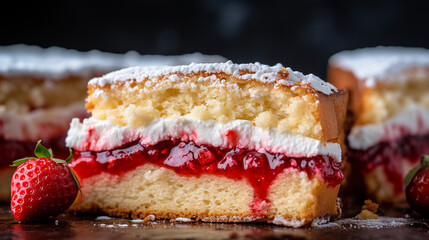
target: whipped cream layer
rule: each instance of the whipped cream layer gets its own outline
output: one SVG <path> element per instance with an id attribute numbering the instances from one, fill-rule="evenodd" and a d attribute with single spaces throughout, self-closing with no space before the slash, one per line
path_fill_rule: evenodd
<path id="1" fill-rule="evenodd" d="M 83 117 L 87 115 L 84 105 L 84 101 L 78 102 L 65 107 L 59 107 L 42 109 L 38 109 L 25 114 L 20 114 L 9 112 L 0 113 L 0 137 L 1 137 L 7 140 L 22 141 L 36 141 L 40 139 L 46 139 L 53 138 L 66 133 L 72 118 L 79 117 Z"/>
<path id="2" fill-rule="evenodd" d="M 362 81 L 365 86 L 372 87 L 378 83 L 383 81 L 394 82 L 402 82 L 407 81 L 411 78 L 417 79 L 421 79 L 429 73 L 429 49 L 406 47 L 391 47 L 377 46 L 379 47 L 357 49 L 350 51 L 343 51 L 332 56 L 329 61 L 329 64 L 351 71 L 358 79 Z M 405 71 L 408 69 L 412 69 L 414 71 Z"/>
<path id="3" fill-rule="evenodd" d="M 360 150 L 365 150 L 383 141 L 394 141 L 408 135 L 425 135 L 429 134 L 429 110 L 425 109 L 418 105 L 411 105 L 395 116 L 384 122 L 375 124 L 370 124 L 353 127 L 348 137 L 349 146 L 353 149 Z"/>
<path id="4" fill-rule="evenodd" d="M 237 120 L 224 124 L 218 122 L 213 120 L 199 120 L 186 116 L 175 119 L 156 119 L 143 126 L 137 128 L 133 128 L 111 124 L 106 121 L 97 120 L 92 118 L 84 119 L 82 123 L 77 119 L 72 120 L 66 141 L 66 146 L 71 147 L 79 151 L 95 151 L 110 150 L 140 139 L 142 145 L 152 145 L 164 140 L 173 139 L 180 139 L 183 141 L 193 141 L 197 144 L 207 144 L 216 147 L 245 147 L 249 149 L 261 151 L 265 150 L 274 153 L 282 153 L 288 156 L 295 157 L 310 157 L 320 155 L 327 155 L 333 157 L 337 162 L 341 162 L 341 148 L 339 144 L 329 142 L 325 144 L 315 139 L 289 133 L 281 133 L 272 129 L 264 130 L 261 128 L 253 126 L 251 122 L 244 120 Z"/>

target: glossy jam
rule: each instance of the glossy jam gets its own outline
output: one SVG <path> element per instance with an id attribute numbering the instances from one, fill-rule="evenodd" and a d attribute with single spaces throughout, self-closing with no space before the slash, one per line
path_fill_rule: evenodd
<path id="1" fill-rule="evenodd" d="M 120 175 L 134 169 L 139 166 L 148 163 L 174 170 L 178 174 L 186 176 L 198 176 L 204 174 L 211 174 L 223 176 L 233 179 L 245 179 L 251 184 L 255 191 L 253 204 L 254 215 L 259 215 L 258 210 L 261 205 L 268 202 L 267 198 L 268 188 L 278 174 L 288 168 L 296 169 L 306 172 L 311 179 L 317 174 L 331 187 L 338 185 L 343 180 L 343 174 L 340 168 L 341 164 L 336 162 L 330 157 L 324 156 L 293 158 L 287 157 L 282 154 L 274 154 L 267 152 L 261 152 L 239 148 L 220 148 L 203 145 L 197 145 L 193 142 L 182 142 L 178 140 L 168 140 L 149 146 L 142 146 L 137 140 L 118 149 L 100 152 L 80 152 L 76 151 L 71 165 L 73 169 L 80 178 L 87 178 L 104 172 L 116 175 Z"/>
<path id="2" fill-rule="evenodd" d="M 397 195 L 404 191 L 403 186 L 403 182 L 404 176 L 402 175 L 401 164 L 402 158 L 411 164 L 416 165 L 420 159 L 421 155 L 425 154 L 429 154 L 429 135 L 424 136 L 407 136 L 393 142 L 382 142 L 372 147 L 365 150 L 359 150 L 349 149 L 347 156 L 349 161 L 355 166 L 360 169 L 363 174 L 366 174 L 372 171 L 379 166 L 383 166 L 384 171 L 389 182 L 394 186 L 394 190 Z"/>
<path id="3" fill-rule="evenodd" d="M 8 167 L 15 160 L 21 158 L 34 156 L 34 149 L 36 145 L 36 141 L 17 141 L 7 140 L 0 137 L 0 152 L 2 155 L 0 158 L 0 168 Z M 63 135 L 58 137 L 50 139 L 42 139 L 42 145 L 53 150 L 53 152 L 56 158 L 65 159 L 69 156 L 69 150 L 65 146 L 65 135 Z"/>

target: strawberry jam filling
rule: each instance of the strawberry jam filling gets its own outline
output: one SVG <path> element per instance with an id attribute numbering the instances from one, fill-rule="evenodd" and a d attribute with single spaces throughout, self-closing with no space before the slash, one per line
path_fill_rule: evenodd
<path id="1" fill-rule="evenodd" d="M 349 149 L 347 156 L 350 162 L 359 169 L 363 174 L 367 174 L 372 171 L 378 166 L 382 166 L 388 181 L 393 185 L 395 193 L 399 194 L 404 191 L 403 182 L 404 177 L 402 173 L 402 167 L 401 162 L 405 160 L 409 162 L 410 164 L 415 165 L 419 162 L 421 155 L 425 154 L 429 154 L 429 135 L 418 136 L 416 135 L 409 135 L 394 141 L 387 141 L 381 142 L 365 150 L 361 150 Z"/>
<path id="2" fill-rule="evenodd" d="M 10 166 L 14 160 L 25 157 L 34 156 L 34 149 L 35 141 L 21 141 L 7 140 L 1 137 L 0 138 L 0 152 L 2 152 L 2 156 L 0 159 L 0 169 Z M 69 156 L 69 150 L 65 146 L 64 141 L 65 143 L 65 134 L 61 135 L 61 136 L 49 139 L 43 139 L 42 144 L 48 148 L 51 148 L 54 153 L 56 158 L 65 159 Z"/>
<path id="3" fill-rule="evenodd" d="M 76 174 L 83 179 L 105 172 L 114 175 L 121 175 L 147 163 L 173 170 L 179 175 L 188 176 L 199 176 L 203 174 L 213 174 L 239 180 L 246 179 L 254 189 L 255 196 L 251 207 L 255 216 L 264 214 L 258 210 L 263 205 L 268 203 L 267 196 L 269 187 L 278 174 L 287 169 L 294 169 L 305 172 L 311 179 L 317 175 L 321 177 L 329 187 L 336 187 L 343 180 L 343 174 L 341 170 L 341 163 L 336 163 L 332 157 L 320 155 L 313 157 L 288 157 L 282 154 L 276 154 L 265 151 L 258 151 L 241 148 L 222 148 L 205 145 L 198 145 L 191 141 L 185 142 L 178 140 L 166 140 L 150 146 L 142 146 L 139 141 L 132 142 L 117 149 L 99 152 L 89 151 L 75 151 L 71 165 Z"/>

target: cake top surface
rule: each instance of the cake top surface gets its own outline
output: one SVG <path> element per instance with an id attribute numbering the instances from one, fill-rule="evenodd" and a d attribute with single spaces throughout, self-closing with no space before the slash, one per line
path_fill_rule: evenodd
<path id="1" fill-rule="evenodd" d="M 164 77 L 164 81 L 170 81 L 174 82 L 181 81 L 180 75 L 196 75 L 204 73 L 207 74 L 225 74 L 233 76 L 239 79 L 248 80 L 256 80 L 263 83 L 270 83 L 279 84 L 287 86 L 293 86 L 301 83 L 309 85 L 315 90 L 328 95 L 338 91 L 333 85 L 322 80 L 313 74 L 305 75 L 300 72 L 288 68 L 284 68 L 281 64 L 270 66 L 258 63 L 242 64 L 236 64 L 230 61 L 222 63 L 211 63 L 205 64 L 191 63 L 190 65 L 174 66 L 159 66 L 137 67 L 133 67 L 113 72 L 97 78 L 92 79 L 89 83 L 91 85 L 97 85 L 102 87 L 107 84 L 113 84 L 117 82 L 126 82 L 132 80 L 139 82 L 150 80 L 159 77 Z"/>
<path id="2" fill-rule="evenodd" d="M 359 80 L 364 81 L 365 85 L 371 87 L 382 81 L 404 81 L 407 79 L 399 76 L 398 73 L 403 73 L 406 69 L 415 68 L 418 70 L 424 68 L 429 68 L 429 49 L 408 47 L 378 46 L 378 47 L 358 49 L 340 52 L 332 56 L 329 61 L 330 64 L 346 69 L 354 73 Z"/>
<path id="3" fill-rule="evenodd" d="M 127 67 L 135 66 L 172 65 L 187 64 L 191 62 L 212 62 L 225 61 L 224 57 L 213 55 L 204 55 L 200 53 L 189 54 L 174 56 L 148 55 L 141 55 L 134 51 L 130 51 L 125 54 L 118 54 L 102 52 L 97 50 L 93 50 L 88 52 L 82 52 L 74 50 L 57 47 L 43 48 L 37 46 L 33 46 L 18 44 L 19 45 L 0 46 L 0 75 L 7 76 L 17 76 L 28 75 L 57 80 L 69 75 L 88 76 L 101 71 L 105 72 Z"/>

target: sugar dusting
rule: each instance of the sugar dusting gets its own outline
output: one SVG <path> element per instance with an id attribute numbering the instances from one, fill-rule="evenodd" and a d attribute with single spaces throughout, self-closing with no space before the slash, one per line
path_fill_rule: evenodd
<path id="1" fill-rule="evenodd" d="M 203 64 L 191 63 L 190 65 L 174 66 L 160 66 L 138 67 L 134 67 L 121 70 L 110 73 L 102 77 L 92 79 L 89 83 L 91 85 L 98 85 L 102 87 L 106 85 L 121 81 L 126 83 L 131 79 L 135 79 L 136 83 L 146 81 L 145 85 L 152 85 L 151 81 L 155 78 L 157 82 L 159 77 L 164 81 L 177 82 L 181 80 L 180 76 L 196 74 L 226 74 L 244 80 L 256 80 L 265 83 L 272 83 L 278 85 L 307 87 L 308 85 L 315 90 L 328 95 L 338 91 L 333 85 L 322 80 L 313 74 L 305 75 L 300 72 L 288 68 L 284 68 L 281 64 L 270 66 L 258 63 L 244 64 L 237 64 L 230 61 L 223 63 L 217 63 Z M 213 81 L 212 77 L 199 79 L 202 81 Z"/>
<path id="2" fill-rule="evenodd" d="M 94 220 L 108 220 L 113 219 L 111 217 L 107 216 L 99 216 Z"/>
<path id="3" fill-rule="evenodd" d="M 423 76 L 428 74 L 429 69 L 429 50 L 421 48 L 391 47 L 378 46 L 374 48 L 364 48 L 351 51 L 343 51 L 332 56 L 329 61 L 330 65 L 336 66 L 351 71 L 366 86 L 371 87 L 383 81 L 396 82 L 406 81 L 410 78 L 421 78 Z M 412 68 L 414 71 L 407 72 L 406 70 Z"/>
<path id="4" fill-rule="evenodd" d="M 206 217 L 201 219 L 202 222 L 254 222 L 262 219 L 264 218 L 258 217 L 248 217 L 230 216 L 214 216 L 210 217 Z"/>
<path id="5" fill-rule="evenodd" d="M 284 216 L 277 215 L 272 221 L 273 224 L 297 228 L 305 225 L 305 219 L 297 220 L 288 220 L 283 217 Z"/>
<path id="6" fill-rule="evenodd" d="M 177 217 L 179 218 L 173 219 L 177 222 L 192 222 L 193 220 L 189 218 Z"/>
<path id="7" fill-rule="evenodd" d="M 0 46 L 0 75 L 7 76 L 15 76 L 30 75 L 52 80 L 58 80 L 70 75 L 87 76 L 89 77 L 98 72 L 107 72 L 127 67 L 136 66 L 173 65 L 188 64 L 192 62 L 221 62 L 226 60 L 225 58 L 215 55 L 210 56 L 199 53 L 188 54 L 177 56 L 145 55 L 141 55 L 133 50 L 124 54 L 117 54 L 102 52 L 97 50 L 93 50 L 88 52 L 81 52 L 74 50 L 57 47 L 43 48 L 36 46 L 31 46 L 19 44 L 8 46 Z"/>
<path id="8" fill-rule="evenodd" d="M 412 225 L 416 222 L 416 220 L 404 218 L 384 217 L 382 216 L 377 219 L 360 220 L 353 218 L 345 218 L 323 224 L 324 223 L 312 225 L 316 228 L 331 228 L 352 229 L 375 229 L 392 228 L 405 226 Z M 422 224 L 428 224 L 423 222 L 422 222 Z"/>

